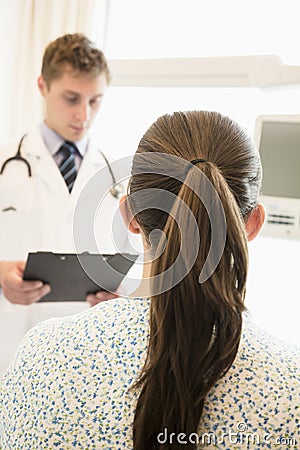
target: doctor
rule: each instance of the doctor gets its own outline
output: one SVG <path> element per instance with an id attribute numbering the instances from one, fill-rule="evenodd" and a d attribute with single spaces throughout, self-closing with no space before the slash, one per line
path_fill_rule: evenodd
<path id="1" fill-rule="evenodd" d="M 28 252 L 32 252 L 40 250 L 58 252 L 74 251 L 72 227 L 72 219 L 77 199 L 84 186 L 96 171 L 107 165 L 107 161 L 89 137 L 88 132 L 98 112 L 110 80 L 110 72 L 104 55 L 83 34 L 67 34 L 50 43 L 44 53 L 41 74 L 38 79 L 38 88 L 45 101 L 45 115 L 43 123 L 24 137 L 20 150 L 22 160 L 13 159 L 6 165 L 0 176 L 0 282 L 2 294 L 0 301 L 0 374 L 7 365 L 24 333 L 36 323 L 50 317 L 76 313 L 89 306 L 117 296 L 111 293 L 101 292 L 87 296 L 87 302 L 70 302 L 36 303 L 50 291 L 51 287 L 39 281 L 23 281 L 22 277 Z M 98 226 L 101 251 L 109 253 L 118 251 L 113 247 L 111 236 L 111 223 L 118 206 L 117 195 L 109 193 L 104 200 Z M 16 154 L 18 142 L 0 147 L 0 168 L 10 158 Z M 118 241 L 124 242 L 119 251 L 129 251 L 128 235 L 125 227 L 118 230 Z M 107 176 L 100 181 L 112 187 L 111 175 L 107 169 Z M 78 249 L 85 252 L 90 249 Z"/>

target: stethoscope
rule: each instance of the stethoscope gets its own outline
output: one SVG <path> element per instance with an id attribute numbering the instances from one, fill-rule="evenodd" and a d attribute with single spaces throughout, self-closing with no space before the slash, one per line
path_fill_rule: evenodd
<path id="1" fill-rule="evenodd" d="M 5 160 L 1 167 L 0 174 L 1 176 L 3 173 L 5 168 L 10 162 L 15 161 L 19 161 L 25 163 L 25 164 L 27 167 L 28 172 L 28 176 L 31 177 L 32 175 L 31 167 L 29 162 L 21 155 L 21 147 L 26 134 L 24 134 L 21 138 L 19 142 L 17 151 L 15 155 Z"/>
<path id="2" fill-rule="evenodd" d="M 104 153 L 99 149 L 98 149 L 104 160 L 110 173 L 110 174 L 112 181 L 112 186 L 110 189 L 110 193 L 113 197 L 117 199 L 121 197 L 124 193 L 125 192 L 123 186 L 119 183 L 117 184 L 115 176 L 112 169 L 111 165 L 108 160 Z"/>
<path id="3" fill-rule="evenodd" d="M 2 175 L 5 169 L 10 162 L 15 161 L 21 162 L 25 164 L 27 168 L 28 172 L 28 177 L 32 177 L 32 172 L 30 163 L 21 155 L 21 149 L 23 141 L 27 134 L 24 134 L 21 138 L 19 142 L 17 151 L 15 155 L 5 160 L 2 165 L 0 171 L 0 175 Z M 114 198 L 118 199 L 124 193 L 124 189 L 121 184 L 117 184 L 116 179 L 111 166 L 107 158 L 102 151 L 98 149 L 104 160 L 108 168 L 112 181 L 112 186 L 110 189 L 110 193 Z"/>

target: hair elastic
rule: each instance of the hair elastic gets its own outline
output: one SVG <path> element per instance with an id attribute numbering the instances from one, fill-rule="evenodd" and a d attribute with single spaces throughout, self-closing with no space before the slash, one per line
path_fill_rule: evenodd
<path id="1" fill-rule="evenodd" d="M 198 158 L 200 159 L 195 159 L 191 161 L 189 162 L 194 165 L 200 163 L 207 163 L 208 161 L 204 159 Z"/>
<path id="2" fill-rule="evenodd" d="M 201 158 L 197 158 L 199 159 L 195 159 L 191 161 L 190 160 L 187 166 L 186 165 L 185 173 L 185 177 L 186 177 L 188 173 L 192 166 L 193 165 L 195 165 L 199 163 L 206 163 L 210 162 L 206 160 Z"/>

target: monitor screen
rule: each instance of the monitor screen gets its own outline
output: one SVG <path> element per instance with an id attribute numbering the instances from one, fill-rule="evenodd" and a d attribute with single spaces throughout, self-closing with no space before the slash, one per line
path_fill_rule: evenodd
<path id="1" fill-rule="evenodd" d="M 300 199 L 300 122 L 298 122 L 263 120 L 261 123 L 261 132 L 260 137 L 259 150 L 261 157 L 263 172 L 262 195 L 270 196 L 294 198 Z"/>

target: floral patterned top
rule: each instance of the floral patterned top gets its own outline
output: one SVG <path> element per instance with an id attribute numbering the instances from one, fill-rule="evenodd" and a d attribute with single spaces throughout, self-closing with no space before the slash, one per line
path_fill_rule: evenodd
<path id="1" fill-rule="evenodd" d="M 1 449 L 41 450 L 46 449 L 132 449 L 132 425 L 137 395 L 129 389 L 142 367 L 146 354 L 149 326 L 149 299 L 116 299 L 98 305 L 77 315 L 44 321 L 36 326 L 27 333 L 1 383 L 0 432 Z M 198 434 L 172 436 L 172 430 L 163 429 L 157 436 L 158 443 L 199 443 L 199 448 L 216 449 L 271 449 L 300 448 L 300 369 L 300 349 L 273 340 L 253 324 L 247 315 L 244 320 L 243 333 L 238 354 L 230 370 L 214 387 L 207 396 Z"/>

